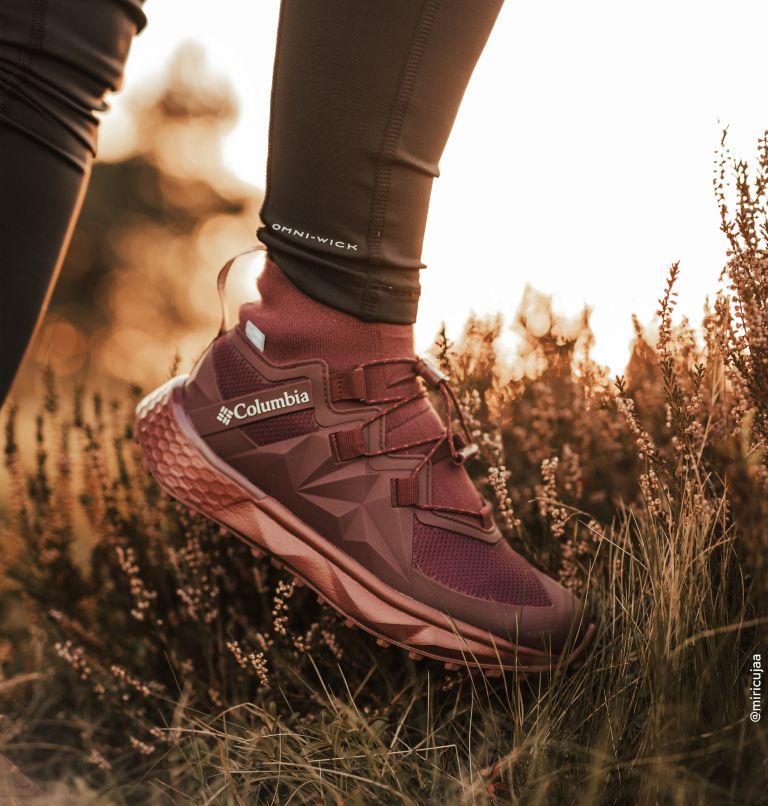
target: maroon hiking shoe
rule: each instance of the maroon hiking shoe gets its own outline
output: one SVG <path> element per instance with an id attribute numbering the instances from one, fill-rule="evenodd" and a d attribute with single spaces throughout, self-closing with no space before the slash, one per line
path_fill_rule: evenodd
<path id="1" fill-rule="evenodd" d="M 413 657 L 430 656 L 450 666 L 468 665 L 492 674 L 507 670 L 542 670 L 579 656 L 593 635 L 576 597 L 514 553 L 494 523 L 489 505 L 475 489 L 462 463 L 476 451 L 445 376 L 413 352 L 411 326 L 366 322 L 317 302 L 300 291 L 269 258 L 259 278 L 260 301 L 241 306 L 238 325 L 220 332 L 187 377 L 176 377 L 145 398 L 138 406 L 135 433 L 152 474 L 167 493 L 227 528 L 251 545 L 257 555 L 265 552 L 354 624 L 387 643 L 409 649 Z M 429 402 L 426 386 L 438 388 L 446 408 L 441 418 Z M 454 410 L 463 426 L 461 435 L 450 428 Z M 229 266 L 220 275 L 220 292 Z"/>

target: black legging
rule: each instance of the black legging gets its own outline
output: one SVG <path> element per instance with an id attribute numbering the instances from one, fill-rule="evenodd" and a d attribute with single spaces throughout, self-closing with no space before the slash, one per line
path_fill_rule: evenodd
<path id="1" fill-rule="evenodd" d="M 499 11 L 501 0 L 282 0 L 275 62 L 266 195 L 259 236 L 282 269 L 306 294 L 367 320 L 406 323 L 415 321 L 419 290 L 420 259 L 431 185 L 466 85 Z M 97 122 L 93 111 L 102 108 L 104 93 L 119 87 L 131 38 L 145 24 L 140 0 L 0 0 L 0 404 L 5 396 L 45 304 L 70 238 L 95 150 Z"/>
<path id="2" fill-rule="evenodd" d="M 103 94 L 120 86 L 124 62 L 133 36 L 145 23 L 139 0 L 0 0 L 0 405 L 4 399 L 46 304 L 65 254 L 81 203 L 96 148 L 97 122 L 94 111 L 103 108 Z"/>

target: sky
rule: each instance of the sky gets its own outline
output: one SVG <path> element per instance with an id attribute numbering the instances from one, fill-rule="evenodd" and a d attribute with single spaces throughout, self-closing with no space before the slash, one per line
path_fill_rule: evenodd
<path id="1" fill-rule="evenodd" d="M 714 155 L 725 125 L 733 154 L 753 160 L 758 138 L 768 126 L 764 33 L 768 28 L 768 4 L 761 0 L 648 0 L 618 3 L 613 0 L 506 1 L 469 85 L 434 185 L 423 255 L 422 298 L 416 330 L 417 349 L 427 349 L 444 319 L 450 336 L 457 337 L 468 313 L 501 313 L 511 322 L 527 284 L 554 297 L 555 309 L 571 316 L 589 304 L 596 341 L 593 356 L 616 372 L 623 370 L 632 333 L 631 314 L 650 327 L 670 264 L 680 260 L 678 312 L 699 323 L 706 296 L 715 294 L 726 251 L 712 188 Z M 224 144 L 225 164 L 244 180 L 263 188 L 266 163 L 270 87 L 279 0 L 147 0 L 148 27 L 134 42 L 122 94 L 115 96 L 101 136 L 106 157 L 119 129 L 125 95 L 138 90 L 162 69 L 180 43 L 194 41 L 203 45 L 212 68 L 229 77 L 241 102 L 241 117 Z"/>

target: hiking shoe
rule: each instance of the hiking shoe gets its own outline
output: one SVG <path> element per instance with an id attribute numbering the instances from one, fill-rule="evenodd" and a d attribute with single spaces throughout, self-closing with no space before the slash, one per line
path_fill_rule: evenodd
<path id="1" fill-rule="evenodd" d="M 135 432 L 150 470 L 164 491 L 246 541 L 257 555 L 267 554 L 346 618 L 384 643 L 406 648 L 414 658 L 428 656 L 443 661 L 449 668 L 466 665 L 495 675 L 507 670 L 538 671 L 578 657 L 593 635 L 594 627 L 585 623 L 579 601 L 566 589 L 530 565 L 508 545 L 493 520 L 491 508 L 474 487 L 463 464 L 477 451 L 447 378 L 429 362 L 413 354 L 411 326 L 366 322 L 317 302 L 298 289 L 268 258 L 258 281 L 261 300 L 241 306 L 237 325 L 222 329 L 188 375 L 174 378 L 146 397 L 137 407 Z M 440 416 L 429 400 L 429 387 L 438 391 L 445 411 Z M 220 293 L 231 261 L 219 276 Z"/>

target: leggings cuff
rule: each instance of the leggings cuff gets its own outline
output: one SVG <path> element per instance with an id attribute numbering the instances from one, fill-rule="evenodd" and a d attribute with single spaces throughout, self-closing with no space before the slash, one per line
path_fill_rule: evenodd
<path id="1" fill-rule="evenodd" d="M 369 272 L 355 272 L 343 267 L 324 262 L 320 266 L 268 245 L 268 255 L 298 288 L 312 298 L 324 304 L 355 316 L 362 320 L 395 324 L 413 324 L 416 320 L 420 289 L 418 270 L 408 271 L 401 269 L 379 269 L 375 275 Z M 392 274 L 397 278 L 397 282 L 390 281 L 386 274 Z"/>

